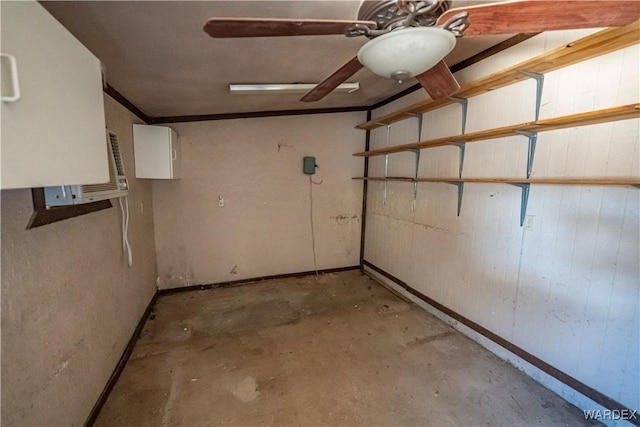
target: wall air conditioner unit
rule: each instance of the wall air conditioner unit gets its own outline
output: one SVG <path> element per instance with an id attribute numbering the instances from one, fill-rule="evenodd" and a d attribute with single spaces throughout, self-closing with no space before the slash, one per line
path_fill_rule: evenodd
<path id="1" fill-rule="evenodd" d="M 44 187 L 46 207 L 50 207 L 72 205 L 92 202 L 124 196 L 128 195 L 129 188 L 127 179 L 125 175 L 121 154 L 116 134 L 107 130 L 106 135 L 108 150 L 109 180 L 107 183 L 80 185 L 69 185 L 48 187 Z"/>

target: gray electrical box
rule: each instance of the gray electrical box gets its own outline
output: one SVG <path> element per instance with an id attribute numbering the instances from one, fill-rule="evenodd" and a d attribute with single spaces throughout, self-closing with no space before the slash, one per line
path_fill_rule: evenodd
<path id="1" fill-rule="evenodd" d="M 303 173 L 309 175 L 311 175 L 315 174 L 316 165 L 316 161 L 315 157 L 304 157 L 303 160 Z"/>

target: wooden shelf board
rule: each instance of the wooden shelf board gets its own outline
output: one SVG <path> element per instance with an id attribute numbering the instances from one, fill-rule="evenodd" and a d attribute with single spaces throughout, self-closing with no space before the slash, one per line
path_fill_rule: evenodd
<path id="1" fill-rule="evenodd" d="M 528 78 L 522 71 L 538 73 L 542 74 L 630 46 L 639 43 L 638 31 L 640 31 L 640 20 L 623 27 L 606 29 L 573 42 L 561 47 L 480 79 L 463 87 L 452 96 L 462 98 L 468 98 L 509 85 Z M 406 119 L 415 114 L 421 114 L 452 103 L 450 99 L 433 100 L 427 99 L 397 111 L 356 126 L 357 129 L 370 130 Z"/>
<path id="2" fill-rule="evenodd" d="M 391 181 L 410 182 L 414 182 L 416 178 L 406 177 L 365 177 L 355 177 L 351 179 L 358 180 L 379 181 Z"/>
<path id="3" fill-rule="evenodd" d="M 529 179 L 519 178 L 417 178 L 417 179 L 406 177 L 355 177 L 354 180 L 383 181 L 414 182 L 453 183 L 492 183 L 515 184 L 562 185 L 583 185 L 606 186 L 625 186 L 629 185 L 640 186 L 640 178 L 533 178 Z"/>
<path id="4" fill-rule="evenodd" d="M 492 129 L 429 140 L 355 153 L 354 156 L 368 157 L 442 146 L 460 142 L 472 142 L 518 135 L 518 131 L 541 132 L 555 130 L 572 127 L 592 125 L 602 123 L 631 119 L 640 117 L 640 103 L 623 106 L 553 118 L 540 120 L 536 122 L 529 122 Z"/>

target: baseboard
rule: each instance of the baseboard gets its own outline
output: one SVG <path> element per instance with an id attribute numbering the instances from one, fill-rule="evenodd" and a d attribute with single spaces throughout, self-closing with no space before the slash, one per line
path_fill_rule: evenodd
<path id="1" fill-rule="evenodd" d="M 382 269 L 364 260 L 363 265 L 363 272 L 396 294 L 400 294 L 478 343 L 499 357 L 507 361 L 547 388 L 553 391 L 570 403 L 583 410 L 606 410 L 627 413 L 635 413 L 616 401 L 545 362 L 530 353 L 497 335 L 478 324 L 428 297 Z M 634 419 L 608 422 L 604 420 L 598 420 L 609 425 L 618 425 L 630 423 L 640 427 L 640 419 L 636 414 Z"/>
<path id="2" fill-rule="evenodd" d="M 164 295 L 183 292 L 196 291 L 219 288 L 231 287 L 270 280 L 283 279 L 295 277 L 303 277 L 317 274 L 316 273 L 316 271 L 306 271 L 304 272 L 300 272 L 250 278 L 233 281 L 215 283 L 211 284 L 197 285 L 183 287 L 163 289 L 158 291 L 158 295 Z M 318 270 L 318 274 L 328 274 L 362 269 L 360 265 L 352 266 Z"/>
<path id="3" fill-rule="evenodd" d="M 95 422 L 111 391 L 115 385 L 125 366 L 130 356 L 144 326 L 154 306 L 158 296 L 158 293 L 156 292 L 149 303 L 145 311 L 141 317 L 117 364 L 95 404 L 86 420 L 84 424 L 85 427 L 91 427 Z"/>

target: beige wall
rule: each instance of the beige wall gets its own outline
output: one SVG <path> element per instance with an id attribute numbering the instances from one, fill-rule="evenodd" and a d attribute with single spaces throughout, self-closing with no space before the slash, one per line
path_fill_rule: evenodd
<path id="1" fill-rule="evenodd" d="M 363 160 L 351 155 L 364 148 L 365 134 L 353 127 L 366 119 L 365 112 L 309 115 L 171 124 L 179 134 L 182 145 L 182 179 L 173 181 L 153 181 L 153 192 L 157 258 L 161 288 L 213 283 L 271 275 L 314 270 L 310 225 L 309 180 L 302 172 L 303 156 L 316 156 L 319 168 L 313 179 L 324 183 L 313 186 L 313 195 L 317 267 L 321 269 L 358 265 L 359 259 L 362 183 L 350 179 L 363 173 Z M 224 196 L 225 207 L 218 207 L 218 196 Z"/>
<path id="2" fill-rule="evenodd" d="M 127 268 L 121 249 L 120 213 L 116 200 L 113 208 L 29 230 L 24 230 L 32 212 L 31 192 L 27 190 L 2 190 L 1 260 L 2 271 L 2 425 L 80 425 L 85 421 L 114 368 L 139 320 L 155 291 L 155 261 L 151 193 L 150 182 L 134 179 L 132 137 L 131 124 L 140 121 L 109 97 L 105 96 L 106 123 L 110 130 L 117 133 L 131 187 L 129 199 L 131 204 L 130 239 L 134 262 L 132 270 Z M 139 208 L 144 203 L 144 214 Z"/>
<path id="3" fill-rule="evenodd" d="M 465 184 L 461 215 L 456 217 L 457 189 L 452 184 L 420 183 L 413 210 L 413 185 L 399 182 L 388 183 L 385 196 L 384 183 L 371 182 L 368 193 L 365 259 L 399 278 L 416 289 L 593 388 L 631 408 L 640 409 L 639 329 L 640 190 L 630 187 L 568 186 L 531 185 L 527 214 L 534 216 L 533 230 L 519 226 L 521 189 L 505 184 Z M 539 133 L 531 178 L 627 178 L 640 176 L 640 119 Z M 540 116 L 545 119 L 639 102 L 639 49 L 638 45 L 546 74 Z M 467 133 L 534 120 L 535 81 L 529 80 L 469 99 Z M 463 177 L 525 177 L 528 141 L 522 135 L 467 144 Z M 464 84 L 581 37 L 586 31 L 544 33 L 455 74 Z M 418 175 L 424 177 L 452 178 L 458 175 L 458 147 L 440 147 L 422 151 Z M 424 114 L 423 139 L 459 134 L 461 114 L 457 104 Z M 389 155 L 389 175 L 412 176 L 415 172 L 415 157 L 410 153 Z M 407 120 L 391 125 L 391 145 L 416 140 L 417 120 Z M 386 128 L 372 132 L 372 149 L 386 146 Z M 384 156 L 370 160 L 370 176 L 384 174 Z M 395 105 L 414 102 L 420 94 L 414 94 Z M 374 112 L 374 117 L 392 110 L 392 105 Z"/>

